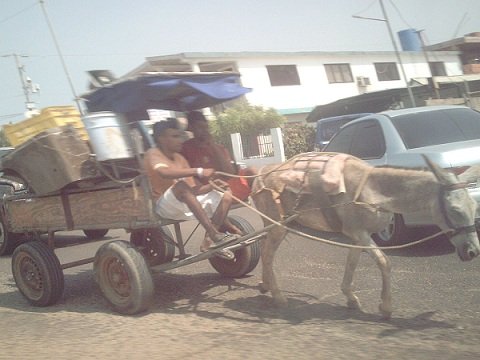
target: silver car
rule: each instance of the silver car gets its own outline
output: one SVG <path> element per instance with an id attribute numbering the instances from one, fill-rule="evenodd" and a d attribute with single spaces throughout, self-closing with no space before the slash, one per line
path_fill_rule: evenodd
<path id="1" fill-rule="evenodd" d="M 443 168 L 456 173 L 464 181 L 468 181 L 470 194 L 480 204 L 480 112 L 464 106 L 431 106 L 387 111 L 376 114 L 372 114 L 352 121 L 342 127 L 323 150 L 327 152 L 338 152 L 351 154 L 362 159 L 375 166 L 391 166 L 415 168 L 422 168 L 427 167 L 421 155 L 426 155 L 433 161 Z M 401 215 L 395 214 L 389 227 L 383 231 L 373 235 L 374 239 L 381 245 L 392 245 L 404 242 L 407 228 L 431 225 L 429 214 L 418 212 Z M 480 213 L 477 211 L 477 219 L 480 218 Z"/>

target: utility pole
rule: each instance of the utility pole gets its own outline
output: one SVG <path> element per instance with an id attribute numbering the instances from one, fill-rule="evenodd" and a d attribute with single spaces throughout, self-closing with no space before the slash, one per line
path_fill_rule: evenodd
<path id="1" fill-rule="evenodd" d="M 13 57 L 18 71 L 23 91 L 25 96 L 26 116 L 30 117 L 38 112 L 36 108 L 35 102 L 31 101 L 31 94 L 38 92 L 40 88 L 38 84 L 34 84 L 29 76 L 26 75 L 25 67 L 20 61 L 20 57 L 28 57 L 25 55 L 13 54 L 1 56 L 3 57 Z"/>
<path id="2" fill-rule="evenodd" d="M 385 8 L 383 2 L 383 0 L 380 0 L 380 4 L 384 18 L 385 18 L 385 22 L 387 26 L 392 43 L 394 47 L 395 53 L 401 69 L 406 85 L 409 96 L 413 107 L 417 106 L 416 105 L 412 90 L 411 90 L 404 68 L 400 55 L 390 24 Z"/>
<path id="3" fill-rule="evenodd" d="M 382 12 L 384 17 L 383 19 L 354 15 L 351 17 L 367 20 L 381 21 L 386 23 L 391 41 L 395 51 L 396 57 L 400 67 L 406 86 L 412 106 L 415 107 L 416 103 L 409 82 L 407 78 L 397 45 L 391 28 L 390 24 L 383 2 L 383 0 L 379 0 Z"/>
<path id="4" fill-rule="evenodd" d="M 77 95 L 72 81 L 65 62 L 58 42 L 56 36 L 44 5 L 44 0 L 39 0 L 43 13 L 51 34 L 53 40 L 58 54 L 60 59 L 66 76 L 72 93 L 78 109 L 81 115 L 83 115 L 82 107 L 81 107 L 79 99 Z"/>

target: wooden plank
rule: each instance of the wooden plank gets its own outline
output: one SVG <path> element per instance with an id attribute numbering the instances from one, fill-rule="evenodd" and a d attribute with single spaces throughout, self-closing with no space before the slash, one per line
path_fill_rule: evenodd
<path id="1" fill-rule="evenodd" d="M 44 231 L 50 231 L 99 228 L 100 226 L 106 228 L 135 228 L 137 224 L 153 223 L 157 220 L 152 217 L 150 210 L 152 206 L 151 200 L 145 197 L 140 187 L 129 186 L 122 188 L 92 190 L 62 195 L 67 197 L 67 201 L 62 201 L 61 195 L 12 200 L 7 200 L 5 208 L 9 230 L 13 232 Z M 68 227 L 67 216 L 70 209 L 72 224 Z M 64 205 L 70 208 L 65 210 Z"/>

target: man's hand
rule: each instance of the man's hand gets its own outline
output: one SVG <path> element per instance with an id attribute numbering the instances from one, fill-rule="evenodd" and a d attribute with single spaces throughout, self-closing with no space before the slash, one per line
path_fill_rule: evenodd
<path id="1" fill-rule="evenodd" d="M 207 168 L 203 169 L 203 174 L 202 178 L 207 178 L 207 179 L 211 177 L 215 174 L 215 169 L 211 168 Z"/>

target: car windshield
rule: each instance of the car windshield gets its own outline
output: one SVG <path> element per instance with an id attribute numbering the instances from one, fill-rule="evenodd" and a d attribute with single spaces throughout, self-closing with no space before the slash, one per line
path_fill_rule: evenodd
<path id="1" fill-rule="evenodd" d="M 403 140 L 406 147 L 411 149 L 433 145 L 443 144 L 469 140 L 480 139 L 480 113 L 469 109 L 460 108 L 458 109 L 453 109 L 421 112 L 397 116 L 392 118 L 392 122 Z"/>

